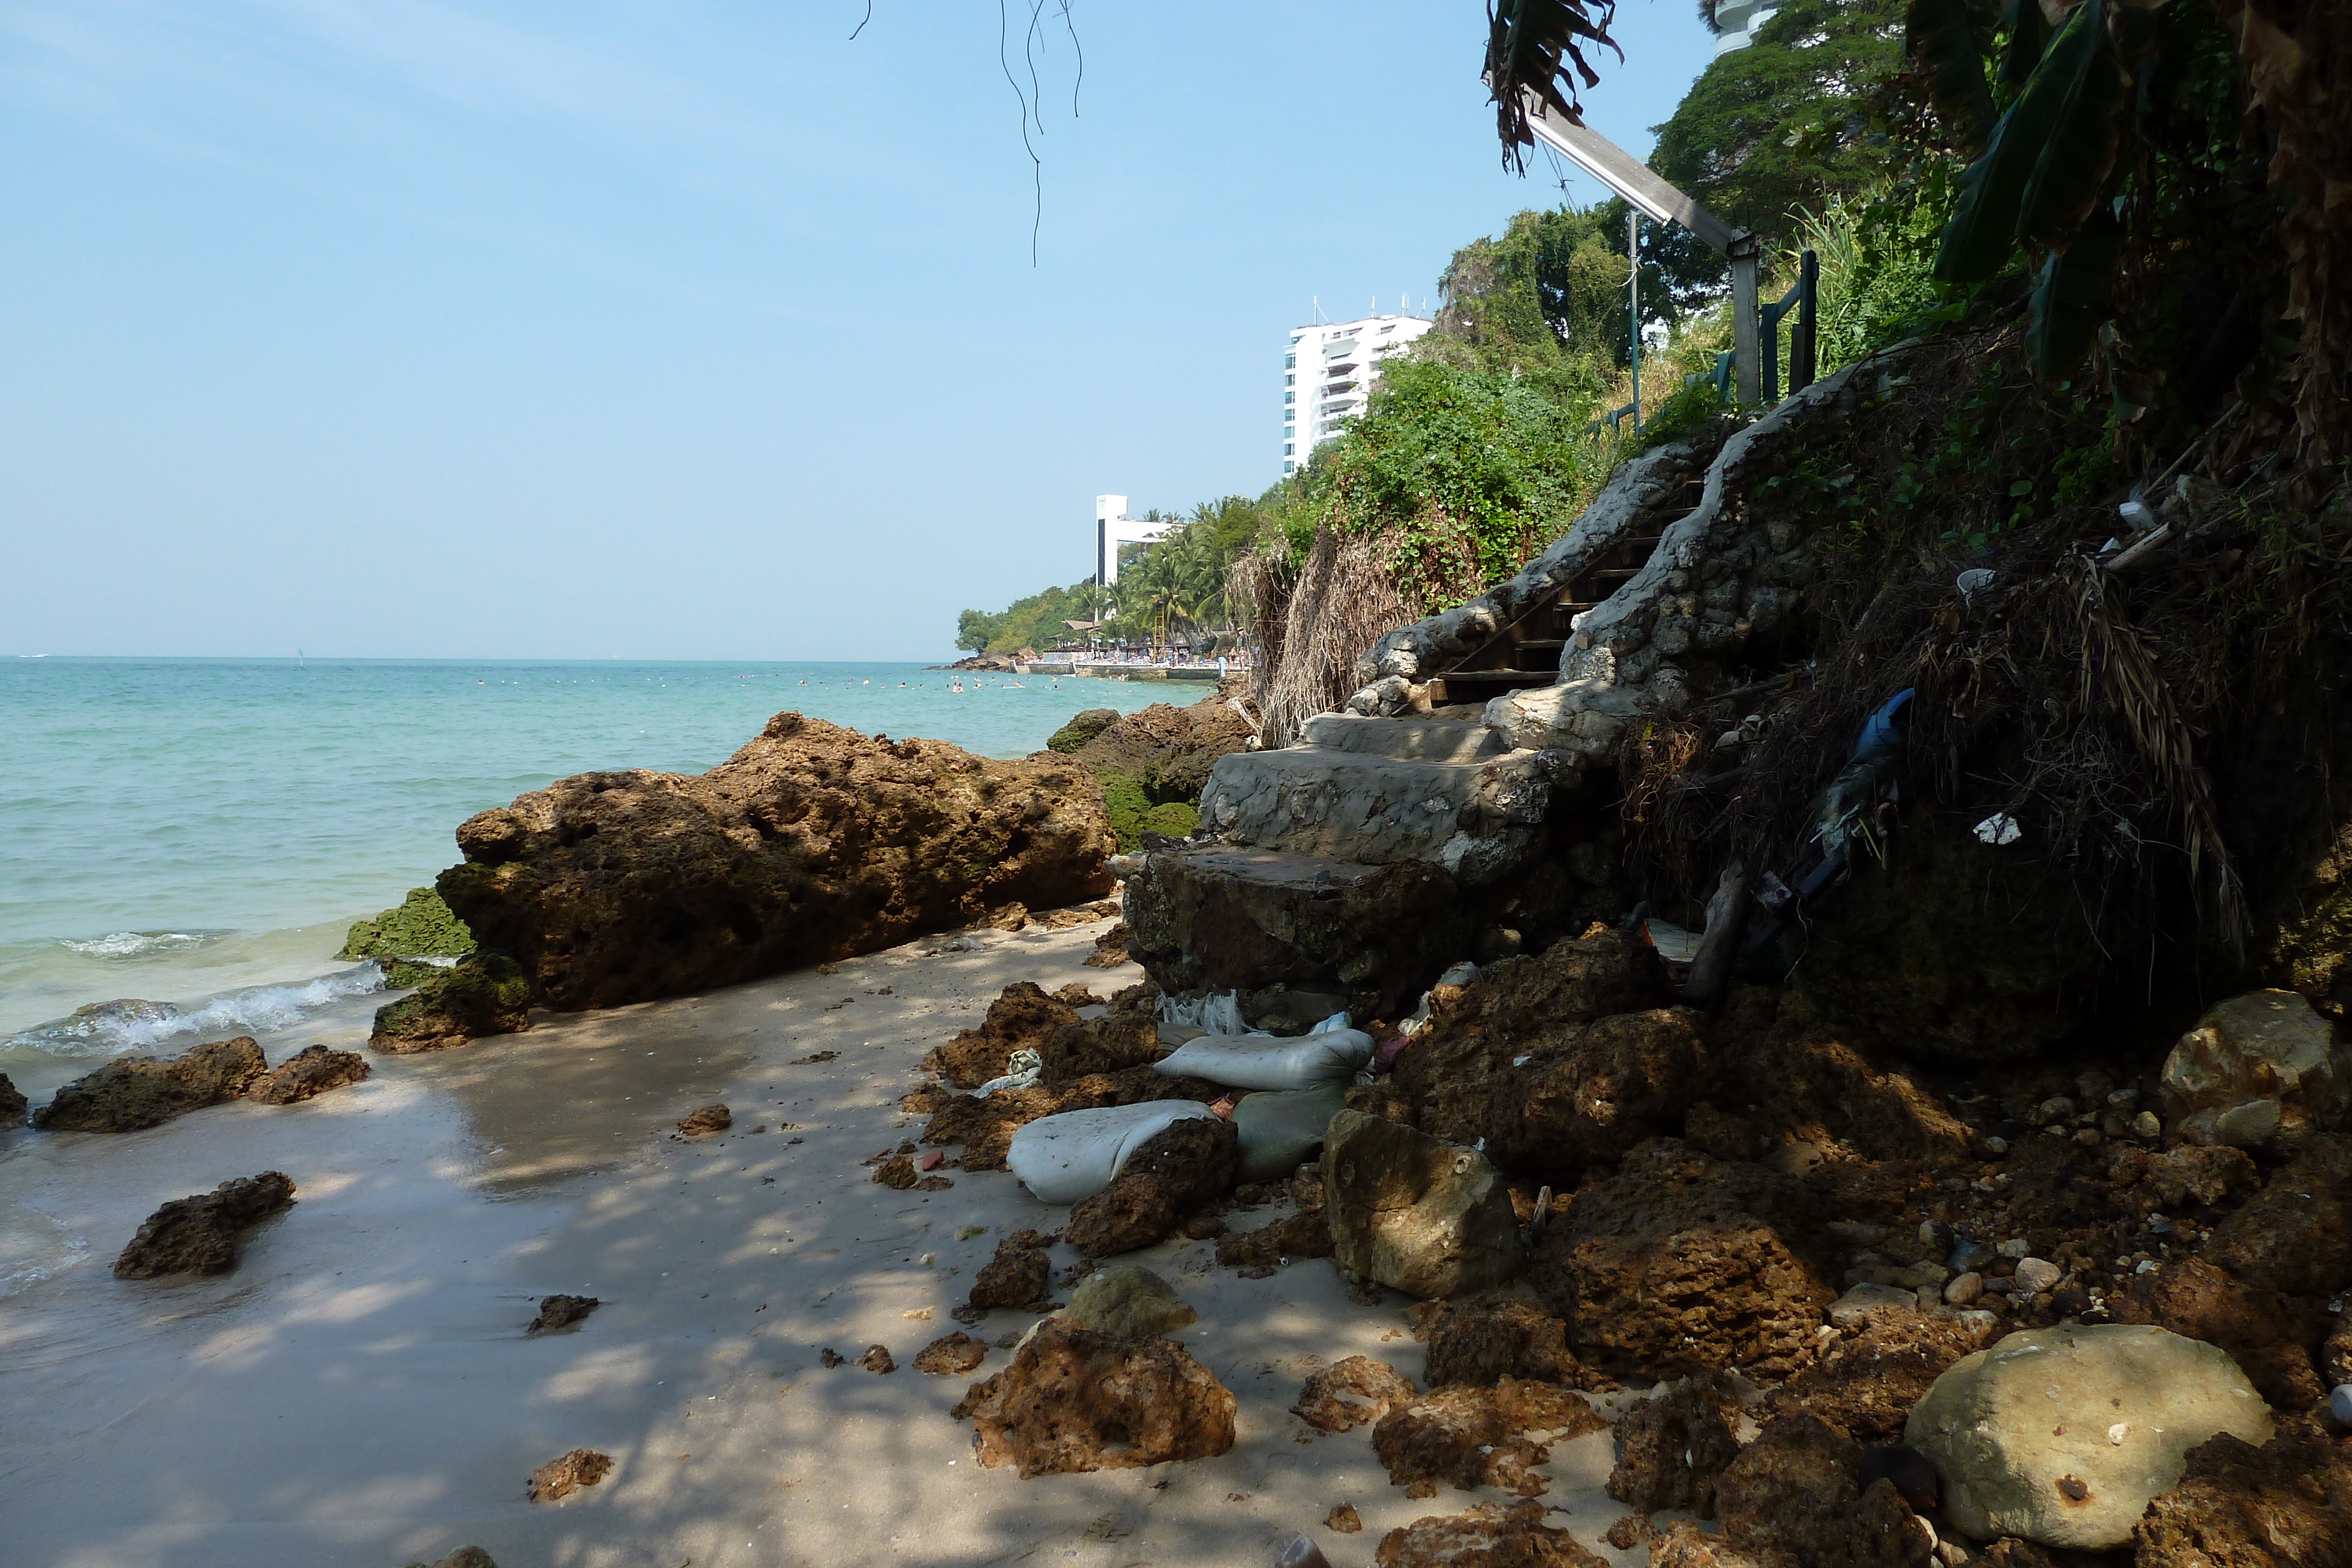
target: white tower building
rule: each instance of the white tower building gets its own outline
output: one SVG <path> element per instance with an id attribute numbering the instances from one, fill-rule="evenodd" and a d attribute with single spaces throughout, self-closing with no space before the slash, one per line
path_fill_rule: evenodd
<path id="1" fill-rule="evenodd" d="M 1757 32 L 1778 13 L 1779 6 L 1770 0 L 1720 0 L 1714 13 L 1713 24 L 1718 34 L 1714 57 L 1747 47 L 1754 42 Z"/>
<path id="2" fill-rule="evenodd" d="M 1370 317 L 1352 321 L 1305 326 L 1293 329 L 1286 353 L 1282 473 L 1289 474 L 1304 462 L 1315 445 L 1338 434 L 1340 422 L 1364 412 L 1382 361 L 1432 329 L 1433 323 L 1425 319 L 1402 315 Z"/>
<path id="3" fill-rule="evenodd" d="M 1172 525 L 1172 520 L 1137 519 L 1127 517 L 1128 497 L 1105 495 L 1096 497 L 1096 519 L 1097 534 L 1097 569 L 1095 580 L 1098 586 L 1116 585 L 1118 574 L 1118 549 L 1122 544 L 1158 542 Z"/>

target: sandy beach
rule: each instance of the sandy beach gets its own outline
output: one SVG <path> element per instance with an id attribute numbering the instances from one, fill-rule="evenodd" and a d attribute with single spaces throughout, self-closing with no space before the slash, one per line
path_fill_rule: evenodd
<path id="1" fill-rule="evenodd" d="M 394 1568 L 477 1543 L 506 1568 L 723 1568 L 757 1564 L 1066 1563 L 1099 1566 L 1267 1563 L 1293 1534 L 1308 1530 L 1339 1567 L 1369 1561 L 1382 1531 L 1501 1492 L 1409 1500 L 1374 1460 L 1367 1429 L 1321 1436 L 1287 1411 L 1308 1372 L 1355 1353 L 1422 1375 L 1400 1295 L 1356 1305 L 1328 1260 L 1301 1261 L 1259 1281 L 1215 1266 L 1213 1243 L 1175 1239 L 1129 1258 L 1160 1270 L 1200 1313 L 1178 1336 L 1238 1397 L 1238 1442 L 1219 1459 L 1030 1480 L 975 1464 L 970 1425 L 947 1415 L 971 1380 L 913 1370 L 1006 1231 L 1064 1222 L 1006 1174 L 950 1171 L 951 1191 L 899 1193 L 875 1184 L 865 1161 L 919 1130 L 898 1107 L 925 1051 L 972 1023 L 1008 982 L 1086 983 L 1103 995 L 1139 972 L 1082 967 L 1102 924 L 979 935 L 968 952 L 933 940 L 710 994 L 587 1014 L 540 1015 L 531 1031 L 417 1058 L 376 1058 L 370 1081 L 287 1109 L 236 1103 L 132 1134 L 0 1133 L 0 1198 L 47 1216 L 82 1260 L 0 1303 L 0 1508 L 8 1568 Z M 146 1284 L 111 1278 L 112 1256 L 158 1203 L 272 1168 L 296 1181 L 297 1206 L 249 1236 L 235 1273 Z M 1625 1510 L 1604 1496 L 1612 1438 L 1604 1430 L 1555 1448 L 1544 1500 L 1585 1545 L 1621 1563 L 1601 1534 Z M 576 1447 L 613 1456 L 611 1478 L 552 1505 L 525 1500 L 531 1469 Z M 576 1329 L 528 1337 L 536 1298 L 557 1291 L 599 1296 L 604 1306 Z M 733 1107 L 730 1133 L 690 1141 L 670 1135 L 684 1113 L 717 1100 Z M 1335 1535 L 1321 1521 L 1341 1501 L 1360 1511 L 1362 1534 Z M 993 1341 L 1036 1320 L 997 1311 L 973 1332 Z M 900 1370 L 880 1376 L 855 1364 L 870 1344 L 887 1345 Z M 1236 1229 L 1283 1218 L 1272 1207 L 1234 1214 Z"/>

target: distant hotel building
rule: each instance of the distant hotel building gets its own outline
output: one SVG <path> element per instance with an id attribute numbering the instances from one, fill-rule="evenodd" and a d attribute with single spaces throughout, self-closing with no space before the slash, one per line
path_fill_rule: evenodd
<path id="1" fill-rule="evenodd" d="M 1341 422 L 1364 411 L 1382 360 L 1431 329 L 1432 321 L 1409 316 L 1377 316 L 1348 322 L 1304 326 L 1293 330 L 1286 354 L 1282 473 L 1291 474 L 1317 444 L 1337 434 Z"/>
<path id="2" fill-rule="evenodd" d="M 1097 497 L 1097 566 L 1095 580 L 1098 586 L 1114 586 L 1118 580 L 1120 546 L 1127 544 L 1157 542 L 1173 524 L 1171 519 L 1151 520 L 1126 517 L 1129 497 L 1106 495 Z"/>
<path id="3" fill-rule="evenodd" d="M 1717 58 L 1751 45 L 1758 31 L 1778 13 L 1779 5 L 1771 0 L 1719 0 L 1712 12 L 1711 24 L 1718 35 L 1714 55 Z"/>

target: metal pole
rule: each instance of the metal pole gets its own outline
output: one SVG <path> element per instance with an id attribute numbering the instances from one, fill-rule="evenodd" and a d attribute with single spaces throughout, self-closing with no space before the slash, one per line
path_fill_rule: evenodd
<path id="1" fill-rule="evenodd" d="M 1758 294 L 1759 242 L 1751 235 L 1743 235 L 1727 249 L 1732 276 L 1734 320 L 1735 390 L 1738 402 L 1743 407 L 1752 407 L 1760 401 L 1759 372 L 1759 316 Z"/>
<path id="2" fill-rule="evenodd" d="M 1639 300 L 1639 211 L 1632 208 L 1629 203 L 1629 303 L 1631 317 L 1630 364 L 1633 386 L 1631 408 L 1636 434 L 1641 429 L 1640 396 L 1641 321 Z"/>
<path id="3" fill-rule="evenodd" d="M 1791 339 L 1790 388 L 1792 394 L 1811 384 L 1816 378 L 1818 256 L 1812 249 L 1806 249 L 1801 252 L 1798 322 Z"/>

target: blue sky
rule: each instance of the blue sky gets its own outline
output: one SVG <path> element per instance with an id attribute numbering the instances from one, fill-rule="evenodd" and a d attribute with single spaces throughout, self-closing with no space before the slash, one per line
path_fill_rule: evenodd
<path id="1" fill-rule="evenodd" d="M 865 0 L 471 5 L 456 0 L 0 0 L 0 652 L 57 653 L 717 658 L 930 658 L 949 653 L 955 615 L 1085 574 L 1097 492 L 1169 509 L 1268 485 L 1279 470 L 1279 357 L 1287 328 L 1309 316 L 1423 307 L 1452 249 L 1559 195 L 1550 166 L 1505 172 L 1478 76 L 1485 13 L 1476 3 L 1072 3 L 1084 77 L 1059 26 L 1041 35 L 1043 215 L 1032 267 L 1033 181 L 990 0 L 881 0 L 854 43 Z M 1628 56 L 1587 99 L 1591 123 L 1642 153 L 1712 48 L 1689 0 L 1626 0 L 1616 29 Z"/>

